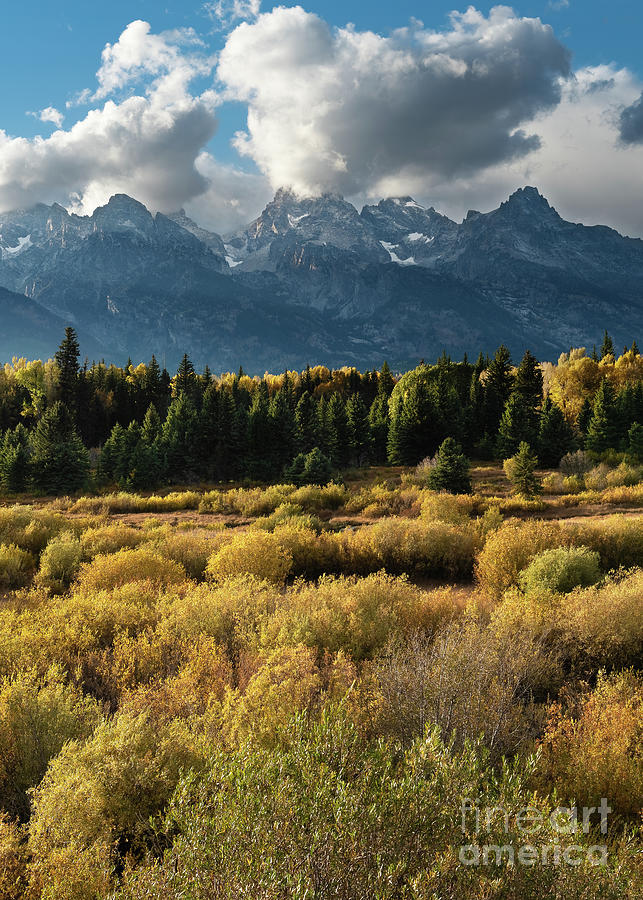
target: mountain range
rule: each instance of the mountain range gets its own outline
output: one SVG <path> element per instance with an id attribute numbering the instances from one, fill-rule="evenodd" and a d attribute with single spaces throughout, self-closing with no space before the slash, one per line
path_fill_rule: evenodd
<path id="1" fill-rule="evenodd" d="M 221 236 L 200 227 L 183 212 L 154 215 L 132 197 L 118 193 L 90 216 L 77 216 L 56 203 L 0 214 L 0 360 L 22 355 L 45 358 L 53 354 L 67 323 L 77 328 L 83 354 L 116 362 L 147 360 L 153 354 L 172 369 L 186 351 L 199 368 L 207 363 L 212 370 L 275 371 L 307 364 L 378 366 L 385 360 L 401 369 L 446 352 L 457 358 L 506 343 L 516 356 L 528 347 L 541 358 L 553 359 L 571 346 L 591 346 L 608 327 L 618 347 L 640 337 L 643 314 L 643 243 L 603 226 L 587 226 L 565 222 L 535 187 L 524 187 L 490 213 L 470 211 L 460 224 L 408 197 L 389 198 L 360 210 L 336 194 L 306 199 L 281 189 L 254 222 L 234 234 Z"/>

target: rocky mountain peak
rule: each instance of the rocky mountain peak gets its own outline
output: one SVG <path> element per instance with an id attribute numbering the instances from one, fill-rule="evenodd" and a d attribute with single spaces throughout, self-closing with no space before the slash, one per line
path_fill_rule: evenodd
<path id="1" fill-rule="evenodd" d="M 128 195 L 119 193 L 112 196 L 106 205 L 96 209 L 91 217 L 96 230 L 110 230 L 133 229 L 143 232 L 148 232 L 152 230 L 154 221 L 152 215 L 143 204 Z"/>

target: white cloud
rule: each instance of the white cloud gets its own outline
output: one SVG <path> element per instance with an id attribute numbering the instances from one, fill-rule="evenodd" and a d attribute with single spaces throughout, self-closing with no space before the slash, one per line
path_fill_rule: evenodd
<path id="1" fill-rule="evenodd" d="M 275 186 L 288 185 L 305 194 L 329 189 L 351 194 L 377 185 L 403 172 L 423 177 L 436 173 L 455 178 L 526 154 L 540 146 L 537 134 L 524 132 L 523 126 L 539 112 L 557 105 L 560 95 L 559 77 L 568 73 L 568 54 L 550 28 L 536 19 L 520 19 L 507 7 L 494 7 L 487 18 L 471 7 L 464 14 L 452 13 L 449 31 L 426 31 L 418 22 L 387 37 L 349 27 L 333 30 L 320 18 L 299 7 L 279 8 L 260 16 L 254 24 L 242 23 L 228 37 L 219 61 L 218 76 L 229 98 L 248 103 L 247 131 L 236 136 L 238 152 L 252 158 Z"/>
<path id="2" fill-rule="evenodd" d="M 50 106 L 43 109 L 38 112 L 27 113 L 45 123 L 50 123 L 60 128 L 64 120 L 64 115 L 54 107 Z"/>
<path id="3" fill-rule="evenodd" d="M 212 69 L 212 61 L 195 54 L 186 55 L 183 48 L 191 46 L 204 46 L 193 29 L 180 29 L 152 35 L 150 23 L 136 19 L 128 25 L 114 44 L 107 44 L 102 53 L 102 62 L 97 74 L 99 88 L 93 95 L 94 100 L 103 99 L 131 83 L 148 76 L 158 76 L 166 73 L 182 71 L 187 79 L 208 72 Z"/>
<path id="4" fill-rule="evenodd" d="M 216 95 L 211 89 L 195 96 L 189 90 L 190 82 L 199 74 L 212 68 L 212 63 L 180 49 L 186 42 L 192 46 L 196 41 L 173 32 L 158 36 L 151 35 L 148 23 L 135 22 L 128 26 L 117 43 L 106 47 L 98 74 L 99 94 L 118 89 L 146 74 L 150 77 L 143 95 L 133 95 L 119 102 L 110 99 L 100 107 L 91 110 L 68 130 L 57 130 L 48 138 L 37 137 L 31 140 L 10 136 L 0 130 L 0 209 L 5 210 L 41 201 L 71 204 L 80 211 L 90 212 L 116 192 L 128 193 L 155 209 L 170 211 L 208 190 L 208 178 L 197 169 L 196 160 L 216 130 Z"/>
<path id="5" fill-rule="evenodd" d="M 208 15 L 219 23 L 222 28 L 227 28 L 234 22 L 240 20 L 252 20 L 256 19 L 260 12 L 261 4 L 261 0 L 211 0 L 205 3 L 204 8 Z"/>
<path id="6" fill-rule="evenodd" d="M 640 199 L 643 182 L 643 146 L 626 146 L 619 141 L 618 128 L 620 111 L 640 95 L 643 85 L 630 71 L 612 66 L 599 66 L 580 69 L 573 78 L 563 84 L 561 104 L 548 113 L 541 116 L 527 127 L 537 129 L 543 144 L 537 152 L 524 159 L 493 167 L 469 177 L 446 179 L 435 176 L 428 179 L 401 176 L 379 186 L 389 194 L 410 193 L 426 204 L 432 204 L 457 219 L 463 218 L 469 208 L 486 211 L 495 207 L 520 185 L 537 185 L 564 218 L 589 224 L 607 224 L 631 236 L 643 236 L 643 210 Z"/>

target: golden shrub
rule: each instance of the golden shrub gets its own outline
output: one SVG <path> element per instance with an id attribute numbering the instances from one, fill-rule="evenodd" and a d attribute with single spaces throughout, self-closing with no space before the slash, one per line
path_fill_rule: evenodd
<path id="1" fill-rule="evenodd" d="M 15 588 L 25 584 L 28 580 L 35 566 L 35 561 L 33 555 L 13 544 L 0 544 L 0 588 Z"/>
<path id="2" fill-rule="evenodd" d="M 83 531 L 80 538 L 85 558 L 92 558 L 98 555 L 102 555 L 116 552 L 121 549 L 137 547 L 148 538 L 145 533 L 133 527 L 117 523 L 112 523 Z"/>
<path id="3" fill-rule="evenodd" d="M 557 524 L 535 520 L 522 523 L 508 522 L 488 536 L 484 546 L 478 556 L 476 564 L 476 577 L 481 587 L 493 597 L 499 597 L 510 587 L 516 585 L 521 571 L 528 566 L 532 559 L 540 553 L 553 547 L 566 546 L 570 541 L 570 535 Z"/>
<path id="4" fill-rule="evenodd" d="M 37 578 L 38 582 L 57 590 L 64 590 L 76 576 L 80 568 L 83 557 L 83 548 L 81 543 L 72 533 L 66 532 L 58 535 L 50 540 L 41 555 L 39 572 Z"/>
<path id="5" fill-rule="evenodd" d="M 186 577 L 185 569 L 179 563 L 163 557 L 149 549 L 148 548 L 124 549 L 112 554 L 101 554 L 81 567 L 78 578 L 79 590 L 86 592 L 116 588 L 135 581 L 147 581 L 157 586 L 181 583 Z"/>
<path id="6" fill-rule="evenodd" d="M 211 556 L 206 569 L 208 575 L 215 580 L 220 580 L 240 574 L 249 574 L 276 584 L 283 584 L 291 569 L 292 557 L 289 551 L 282 546 L 275 534 L 259 531 L 247 531 L 236 535 Z"/>
<path id="7" fill-rule="evenodd" d="M 636 821 L 643 810 L 643 729 L 643 679 L 632 671 L 609 676 L 600 675 L 595 691 L 588 694 L 566 713 L 558 703 L 551 708 L 549 724 L 542 742 L 542 755 L 540 760 L 539 781 L 549 792 L 554 786 L 565 801 L 575 801 L 577 806 L 596 807 L 604 796 L 614 812 Z"/>
<path id="8" fill-rule="evenodd" d="M 229 691 L 225 701 L 223 711 L 223 731 L 226 738 L 231 744 L 235 744 L 250 736 L 262 743 L 269 743 L 274 739 L 279 728 L 283 727 L 297 711 L 309 708 L 319 697 L 323 685 L 313 649 L 306 647 L 296 646 L 276 649 L 266 654 L 262 664 L 250 679 L 244 691 Z"/>

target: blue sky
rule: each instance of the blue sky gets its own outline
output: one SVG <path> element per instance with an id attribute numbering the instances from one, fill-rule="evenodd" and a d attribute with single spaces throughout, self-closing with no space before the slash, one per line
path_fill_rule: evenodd
<path id="1" fill-rule="evenodd" d="M 477 161 L 471 153 L 450 170 L 444 158 L 431 157 L 423 167 L 418 147 L 405 159 L 400 147 L 385 147 L 389 167 L 362 158 L 378 129 L 368 117 L 354 125 L 364 131 L 364 142 L 345 141 L 345 125 L 320 115 L 313 123 L 306 121 L 306 103 L 284 123 L 283 138 L 274 137 L 283 117 L 283 96 L 267 96 L 255 103 L 254 94 L 274 74 L 269 66 L 255 74 L 255 83 L 244 83 L 241 41 L 229 39 L 239 20 L 224 25 L 200 3 L 147 0 L 114 0 L 106 4 L 75 0 L 48 3 L 23 0 L 4 9 L 0 37 L 0 128 L 9 139 L 24 138 L 26 143 L 0 143 L 0 172 L 5 153 L 13 183 L 0 188 L 0 207 L 36 199 L 67 201 L 72 194 L 79 209 L 87 211 L 121 183 L 158 209 L 183 200 L 181 188 L 166 195 L 159 185 L 176 170 L 159 171 L 136 182 L 126 153 L 121 178 L 116 161 L 107 172 L 88 172 L 72 184 L 74 141 L 39 145 L 38 135 L 47 140 L 58 127 L 65 131 L 111 101 L 119 108 L 125 99 L 151 91 L 156 72 L 143 78 L 123 77 L 115 90 L 74 105 L 79 92 L 96 93 L 102 48 L 117 41 L 128 25 L 138 19 L 150 24 L 150 35 L 163 35 L 175 29 L 192 29 L 202 42 L 197 52 L 203 57 L 230 46 L 226 96 L 220 93 L 211 110 L 212 129 L 203 118 L 195 126 L 198 136 L 166 156 L 185 168 L 185 204 L 211 226 L 226 227 L 252 212 L 293 169 L 292 184 L 303 189 L 337 189 L 359 201 L 387 189 L 406 189 L 457 217 L 470 206 L 492 206 L 524 179 L 538 177 L 566 215 L 581 221 L 605 221 L 630 234 L 643 234 L 638 172 L 643 171 L 643 127 L 639 143 L 637 99 L 643 79 L 643 5 L 627 0 L 526 0 L 512 5 L 517 20 L 537 17 L 554 29 L 541 54 L 552 54 L 540 73 L 527 58 L 525 79 L 542 80 L 539 95 L 526 96 L 527 113 L 520 113 L 520 97 L 502 100 L 488 115 L 507 119 L 506 134 L 489 137 L 474 119 L 463 143 L 489 142 Z M 424 23 L 422 35 L 414 37 L 416 61 L 430 31 L 450 33 L 449 12 L 468 8 L 451 2 L 366 2 L 328 0 L 301 4 L 331 31 L 352 22 L 358 35 L 368 31 L 387 37 L 416 19 Z M 296 142 L 304 127 L 315 132 L 311 154 L 322 144 L 345 174 L 334 180 L 301 160 Z M 258 24 L 250 13 L 251 27 L 266 32 L 258 48 L 268 61 L 279 42 L 277 23 L 288 39 L 289 19 L 265 17 Z M 195 69 L 186 95 L 199 104 L 215 84 L 216 60 L 210 68 Z M 425 83 L 415 108 L 393 117 L 397 128 L 409 127 L 434 108 L 423 103 Z M 250 131 L 242 156 L 230 142 L 235 132 L 245 128 L 248 108 L 262 126 Z M 634 140 L 624 145 L 618 134 L 619 115 L 632 108 Z M 296 24 L 297 34 L 314 43 L 318 29 L 310 16 Z M 587 168 L 583 173 L 590 196 L 584 196 L 582 179 L 571 185 L 574 154 Z M 565 89 L 557 100 L 548 88 L 561 78 L 570 86 L 579 72 L 579 87 Z M 36 116 L 50 106 L 64 117 L 60 126 Z M 524 43 L 515 27 L 516 54 L 540 54 Z M 571 70 L 568 76 L 553 44 L 570 52 Z M 565 103 L 578 125 L 563 126 Z M 476 3 L 476 9 L 486 18 L 494 4 Z M 367 108 L 369 97 L 355 96 L 355 109 Z M 595 149 L 587 155 L 587 137 L 596 133 Z M 269 14 L 274 6 L 264 1 L 260 12 Z M 456 140 L 445 124 L 444 141 Z M 54 158 L 38 171 L 46 153 Z M 591 117 L 595 131 L 583 131 Z M 294 85 L 300 70 L 291 70 Z M 429 130 L 415 138 L 426 141 Z"/>

